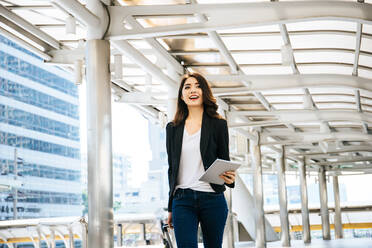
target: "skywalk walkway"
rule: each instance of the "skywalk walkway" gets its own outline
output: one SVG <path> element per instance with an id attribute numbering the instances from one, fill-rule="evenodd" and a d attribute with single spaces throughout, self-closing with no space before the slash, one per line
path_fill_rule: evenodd
<path id="1" fill-rule="evenodd" d="M 370 239 L 361 239 L 357 238 L 359 239 L 349 239 L 327 240 L 312 240 L 311 244 L 307 244 L 305 245 L 302 240 L 293 240 L 291 246 L 291 247 L 302 248 L 358 248 L 372 248 L 372 238 Z M 244 248 L 255 247 L 255 246 L 254 242 L 239 242 L 241 243 L 236 243 L 235 247 L 238 248 Z M 268 242 L 267 245 L 268 248 L 281 248 L 283 247 L 280 242 Z"/>

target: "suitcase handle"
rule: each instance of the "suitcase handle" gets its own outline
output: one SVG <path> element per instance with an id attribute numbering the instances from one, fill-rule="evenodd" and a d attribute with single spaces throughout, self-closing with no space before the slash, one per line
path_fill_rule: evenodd
<path id="1" fill-rule="evenodd" d="M 169 230 L 168 232 L 169 225 L 164 223 L 163 225 L 162 223 L 162 228 L 163 236 L 165 236 L 166 240 L 166 247 L 173 248 L 173 245 L 170 237 Z"/>

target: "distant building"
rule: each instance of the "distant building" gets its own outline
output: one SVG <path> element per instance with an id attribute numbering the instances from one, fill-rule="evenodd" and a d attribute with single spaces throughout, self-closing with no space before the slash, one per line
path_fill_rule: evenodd
<path id="1" fill-rule="evenodd" d="M 3 190 L 0 194 L 0 219 L 13 219 L 13 203 L 15 195 L 17 195 L 17 202 L 18 218 L 32 218 L 81 215 L 80 151 L 79 120 L 79 103 L 77 86 L 70 80 L 71 75 L 63 70 L 54 66 L 47 65 L 38 57 L 0 35 L 0 173 L 0 185 Z"/>
<path id="2" fill-rule="evenodd" d="M 120 192 L 122 201 L 121 208 L 116 211 L 119 213 L 130 213 L 153 212 L 162 212 L 167 205 L 168 195 L 168 186 L 167 169 L 168 171 L 167 157 L 165 143 L 165 131 L 159 126 L 148 122 L 149 134 L 149 141 L 152 154 L 152 159 L 149 163 L 148 179 L 141 184 L 137 189 L 128 183 L 128 178 L 125 179 L 127 183 L 122 192 Z"/>

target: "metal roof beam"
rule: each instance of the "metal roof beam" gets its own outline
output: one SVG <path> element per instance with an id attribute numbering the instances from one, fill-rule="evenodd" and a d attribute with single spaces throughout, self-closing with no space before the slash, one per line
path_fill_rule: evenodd
<path id="1" fill-rule="evenodd" d="M 212 31 L 235 28 L 289 23 L 310 20 L 352 20 L 368 24 L 372 24 L 372 5 L 364 3 L 362 9 L 358 3 L 337 1 L 292 1 L 290 2 L 273 2 L 214 4 L 165 5 L 147 6 L 113 6 L 109 7 L 111 17 L 113 17 L 108 35 L 110 39 L 115 40 L 134 38 L 140 38 L 157 37 L 167 35 L 172 35 Z M 177 25 L 150 27 L 142 30 L 135 29 L 129 30 L 124 29 L 123 21 L 127 16 L 142 17 L 142 18 L 156 16 L 173 16 L 175 13 L 185 15 L 204 14 L 208 16 L 208 22 L 204 23 L 192 23 Z M 230 14 L 231 18 L 225 18 L 226 13 Z"/>
<path id="2" fill-rule="evenodd" d="M 289 139 L 302 139 L 306 141 L 307 140 L 314 140 L 315 137 L 317 137 L 321 140 L 326 139 L 330 137 L 339 139 L 343 135 L 348 138 L 350 139 L 354 136 L 355 136 L 357 140 L 358 138 L 362 137 L 367 139 L 368 140 L 372 141 L 372 135 L 365 134 L 358 132 L 337 132 L 337 135 L 334 136 L 330 133 L 308 132 L 295 132 L 290 133 L 286 132 L 283 132 L 283 134 L 279 132 L 271 132 L 267 133 L 263 133 L 262 136 L 264 139 L 268 140 L 267 138 L 270 136 L 277 136 L 282 137 L 284 136 Z"/>
<path id="3" fill-rule="evenodd" d="M 139 65 L 142 69 L 150 74 L 155 78 L 156 78 L 167 85 L 176 89 L 177 89 L 178 82 L 176 82 L 168 76 L 165 74 L 163 72 L 160 68 L 155 65 L 129 43 L 129 42 L 123 40 L 121 41 L 112 41 L 111 44 L 120 51 L 124 55 L 128 56 L 131 60 Z"/>
<path id="4" fill-rule="evenodd" d="M 329 160 L 336 159 L 348 159 L 356 157 L 354 154 L 354 152 L 350 152 L 347 154 L 343 153 L 342 155 L 338 154 L 331 154 L 325 153 L 314 155 L 308 156 L 304 156 L 309 159 L 331 159 Z M 372 153 L 369 154 L 371 157 Z"/>
<path id="5" fill-rule="evenodd" d="M 368 161 L 372 161 L 372 157 L 360 157 L 356 158 L 352 158 L 342 159 L 335 161 L 318 162 L 314 163 L 307 163 L 307 166 L 320 165 L 320 166 L 335 165 L 347 164 L 351 163 Z M 372 165 L 370 168 L 372 169 Z"/>
<path id="6" fill-rule="evenodd" d="M 34 53 L 42 58 L 47 61 L 51 60 L 51 56 L 45 53 L 36 47 L 32 45 L 24 40 L 20 38 L 8 31 L 0 27 L 0 34 L 1 34 L 10 40 L 18 44 L 24 48 Z"/>
<path id="7" fill-rule="evenodd" d="M 82 23 L 86 26 L 94 26 L 98 27 L 100 24 L 100 19 L 78 1 L 74 0 L 52 0 L 52 2 L 57 3 L 57 4 L 75 17 Z"/>
<path id="8" fill-rule="evenodd" d="M 315 53 L 326 52 L 324 53 L 335 52 L 353 54 L 355 53 L 355 50 L 351 49 L 339 48 L 301 48 L 297 49 L 293 49 L 294 53 L 298 52 L 299 53 Z M 209 49 L 207 50 L 179 50 L 169 51 L 169 53 L 175 56 L 187 56 L 191 55 L 210 54 L 217 54 L 220 52 L 217 50 Z M 246 50 L 229 50 L 231 54 L 266 54 L 279 53 L 282 51 L 279 49 L 262 49 L 252 50 L 248 49 Z M 372 57 L 372 53 L 370 52 L 364 51 L 360 51 L 360 54 L 368 57 Z M 140 50 L 144 52 L 150 52 L 147 50 Z"/>
<path id="9" fill-rule="evenodd" d="M 294 57 L 293 50 L 290 40 L 286 25 L 284 24 L 279 24 L 280 32 L 283 39 L 284 45 L 285 46 L 286 46 L 289 48 L 287 52 L 291 53 L 289 55 L 291 59 L 290 64 L 292 70 L 294 74 L 298 74 L 300 73 L 299 71 Z"/>
<path id="10" fill-rule="evenodd" d="M 296 30 L 287 32 L 292 36 L 299 36 L 306 35 L 304 36 L 313 35 L 329 35 L 350 36 L 355 37 L 356 33 L 357 32 L 342 30 Z M 218 34 L 222 37 L 252 37 L 273 36 L 277 36 L 281 35 L 280 32 L 233 32 L 225 33 L 221 32 Z M 178 39 L 197 38 L 201 39 L 202 38 L 208 38 L 207 34 L 200 33 L 194 34 L 167 35 L 160 37 L 166 39 Z M 363 33 L 363 38 L 368 39 L 372 39 L 372 34 L 367 33 Z M 354 54 L 354 49 L 353 52 Z"/>
<path id="11" fill-rule="evenodd" d="M 362 31 L 362 24 L 358 22 L 357 24 L 356 41 L 355 55 L 354 60 L 353 70 L 352 75 L 354 76 L 358 76 L 358 70 L 359 58 L 361 45 Z"/>
<path id="12" fill-rule="evenodd" d="M 353 64 L 349 63 L 339 62 L 306 62 L 302 63 L 297 63 L 297 66 L 305 67 L 306 66 L 338 66 L 342 67 L 351 68 L 353 67 Z M 190 64 L 185 64 L 184 66 L 188 68 L 199 68 L 203 67 L 206 68 L 224 68 L 229 66 L 227 64 L 219 63 L 192 63 Z M 275 68 L 275 67 L 279 68 L 283 68 L 283 65 L 280 63 L 261 63 L 259 64 L 240 64 L 241 69 L 242 68 L 257 67 L 268 67 Z M 359 65 L 359 69 L 365 70 L 368 71 L 372 71 L 372 67 L 369 66 Z"/>
<path id="13" fill-rule="evenodd" d="M 358 122 L 362 121 L 372 123 L 372 114 L 366 113 L 360 113 L 348 111 L 312 111 L 304 112 L 294 111 L 291 113 L 283 113 L 279 115 L 279 120 L 259 121 L 250 122 L 244 123 L 231 123 L 229 127 L 245 127 L 272 126 L 281 125 L 287 123 L 302 123 L 324 121 L 339 121 Z"/>
<path id="14" fill-rule="evenodd" d="M 339 153 L 356 152 L 372 152 L 372 146 L 368 146 L 364 145 L 365 146 L 346 146 L 342 148 L 338 149 L 334 148 L 331 148 L 327 150 L 327 154 Z M 316 155 L 325 154 L 321 151 L 317 152 L 312 152 L 304 153 L 294 154 L 292 155 L 305 156 L 312 156 Z"/>
<path id="15" fill-rule="evenodd" d="M 179 75 L 183 75 L 184 73 L 184 67 L 169 53 L 168 52 L 155 38 L 146 38 L 145 40 L 153 49 L 157 57 L 161 59 L 165 59 L 169 66 L 171 66 Z M 127 16 L 126 20 L 128 24 L 137 29 L 144 29 L 138 22 L 136 19 L 131 16 Z"/>
<path id="16" fill-rule="evenodd" d="M 232 73 L 234 74 L 238 73 L 239 69 L 238 65 L 234 59 L 219 35 L 216 31 L 208 31 L 207 33 L 209 37 L 218 49 L 220 53 L 225 60 L 228 64 Z M 197 19 L 200 23 L 204 23 L 208 22 L 208 18 L 203 14 L 199 13 L 195 15 Z M 191 0 L 190 3 L 195 4 L 197 4 L 197 0 Z"/>
<path id="17" fill-rule="evenodd" d="M 361 113 L 363 112 L 362 107 L 360 96 L 360 91 L 358 90 L 353 91 L 355 92 L 355 99 L 356 103 L 357 111 Z M 362 129 L 364 133 L 368 134 L 369 132 L 368 124 L 364 122 L 362 122 Z"/>
<path id="18" fill-rule="evenodd" d="M 361 113 L 353 110 L 276 110 L 271 112 L 265 111 L 232 111 L 228 114 L 233 117 L 240 116 L 245 116 L 262 117 L 269 116 L 267 117 L 273 116 L 277 116 L 280 118 L 287 118 L 288 116 L 301 115 L 314 115 L 314 116 L 318 114 L 323 115 L 328 115 L 328 114 L 342 117 L 342 116 L 350 114 L 355 114 L 357 115 Z M 372 114 L 368 113 L 364 113 L 371 116 L 372 118 Z"/>
<path id="19" fill-rule="evenodd" d="M 206 75 L 207 80 L 216 82 L 220 81 L 225 82 L 231 81 L 232 82 L 240 82 L 244 80 L 250 82 L 249 86 L 245 87 L 231 88 L 213 88 L 213 93 L 219 96 L 226 95 L 236 95 L 250 93 L 257 91 L 263 92 L 264 91 L 269 91 L 283 89 L 289 89 L 309 87 L 331 87 L 348 88 L 372 91 L 372 80 L 366 78 L 335 74 L 317 74 L 295 75 L 282 75 L 276 74 L 278 75 Z"/>
<path id="20" fill-rule="evenodd" d="M 343 140 L 341 141 L 352 141 L 350 142 L 356 141 L 360 142 L 365 141 L 371 142 L 372 140 L 372 135 L 370 135 L 366 136 L 365 134 L 361 134 L 357 136 L 354 134 L 347 137 L 345 137 L 337 135 L 333 135 L 338 133 L 332 133 L 332 136 L 331 134 L 324 134 L 320 136 L 312 137 L 306 137 L 306 139 L 289 139 L 277 141 L 264 141 L 260 144 L 267 146 L 280 145 L 303 145 L 316 143 L 320 141 L 320 139 L 324 139 L 328 142 L 333 141 Z"/>
<path id="21" fill-rule="evenodd" d="M 0 15 L 14 24 L 25 30 L 31 34 L 44 42 L 49 45 L 57 49 L 61 46 L 60 45 L 59 42 L 27 21 L 11 11 L 5 7 L 1 5 L 0 6 Z"/>

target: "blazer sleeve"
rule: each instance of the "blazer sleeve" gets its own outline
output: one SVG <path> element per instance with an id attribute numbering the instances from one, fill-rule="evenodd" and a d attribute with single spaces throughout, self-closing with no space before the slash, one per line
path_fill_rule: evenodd
<path id="1" fill-rule="evenodd" d="M 168 172 L 168 176 L 169 190 L 171 190 L 171 183 L 172 167 L 171 160 L 172 162 L 171 144 L 170 144 L 172 129 L 172 122 L 169 122 L 166 127 L 166 147 L 168 159 L 168 167 L 169 165 Z M 170 194 L 172 192 L 169 192 L 168 207 L 168 212 L 171 212 L 172 207 L 171 205 L 172 201 L 171 197 L 172 198 Z"/>
<path id="2" fill-rule="evenodd" d="M 218 150 L 217 148 L 218 153 L 217 156 L 218 158 L 230 161 L 229 150 L 229 135 L 228 130 L 227 121 L 221 118 L 220 123 L 218 130 Z M 225 182 L 225 185 L 231 188 L 233 188 L 235 187 L 235 183 L 230 184 L 226 184 Z"/>

